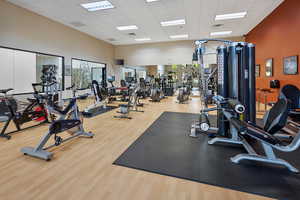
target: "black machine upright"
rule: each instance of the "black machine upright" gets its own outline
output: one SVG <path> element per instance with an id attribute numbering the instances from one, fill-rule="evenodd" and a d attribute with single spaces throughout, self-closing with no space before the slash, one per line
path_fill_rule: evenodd
<path id="1" fill-rule="evenodd" d="M 224 40 L 209 39 L 205 40 L 201 40 L 197 41 L 196 53 L 203 53 L 203 44 L 211 41 L 217 41 L 223 43 L 216 50 L 218 70 L 217 71 L 218 75 L 217 82 L 217 94 L 225 98 L 230 98 L 238 101 L 245 107 L 245 111 L 239 114 L 239 118 L 244 121 L 254 123 L 256 122 L 256 109 L 255 105 L 256 99 L 255 92 L 255 46 L 252 44 L 244 42 L 235 42 Z M 210 108 L 206 106 L 200 112 L 200 120 L 192 125 L 191 132 L 191 136 L 196 137 L 198 131 L 212 132 L 214 134 L 225 136 L 231 135 L 230 134 L 229 122 L 226 120 L 224 115 L 218 107 Z M 212 111 L 217 111 L 217 127 L 215 128 L 210 125 L 207 113 Z"/>

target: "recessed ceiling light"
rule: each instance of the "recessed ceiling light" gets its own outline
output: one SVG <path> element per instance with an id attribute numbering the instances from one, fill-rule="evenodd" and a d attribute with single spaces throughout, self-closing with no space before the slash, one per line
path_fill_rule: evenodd
<path id="1" fill-rule="evenodd" d="M 138 42 L 145 41 L 150 41 L 152 39 L 150 38 L 136 38 L 135 41 L 140 41 Z"/>
<path id="2" fill-rule="evenodd" d="M 139 28 L 135 25 L 129 25 L 127 26 L 120 26 L 116 27 L 117 29 L 121 31 L 128 30 L 135 30 Z"/>
<path id="3" fill-rule="evenodd" d="M 160 0 L 146 0 L 147 3 L 159 1 Z"/>
<path id="4" fill-rule="evenodd" d="M 181 19 L 177 20 L 165 21 L 161 22 L 161 26 L 171 26 L 182 25 L 186 24 L 186 23 L 185 19 Z"/>
<path id="5" fill-rule="evenodd" d="M 220 15 L 216 15 L 215 19 L 216 21 L 221 20 L 235 19 L 240 18 L 244 18 L 247 14 L 247 12 L 241 12 L 237 13 L 233 13 Z"/>
<path id="6" fill-rule="evenodd" d="M 181 35 L 171 35 L 170 38 L 173 39 L 177 39 L 188 38 L 188 34 L 183 34 Z"/>
<path id="7" fill-rule="evenodd" d="M 109 1 L 105 0 L 103 1 L 101 1 L 89 3 L 81 4 L 81 6 L 89 11 L 93 11 L 102 10 L 114 8 L 114 7 Z"/>
<path id="8" fill-rule="evenodd" d="M 233 32 L 231 31 L 222 31 L 220 32 L 214 32 L 210 33 L 211 36 L 215 36 L 224 35 L 229 35 Z"/>

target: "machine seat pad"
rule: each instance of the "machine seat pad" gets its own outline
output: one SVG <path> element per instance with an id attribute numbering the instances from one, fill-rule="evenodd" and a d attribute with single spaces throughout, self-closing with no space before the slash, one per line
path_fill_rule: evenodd
<path id="1" fill-rule="evenodd" d="M 281 144 L 282 143 L 279 139 L 272 135 L 257 127 L 250 124 L 248 124 L 247 127 L 247 132 L 246 134 L 254 138 L 266 143 L 273 145 Z"/>

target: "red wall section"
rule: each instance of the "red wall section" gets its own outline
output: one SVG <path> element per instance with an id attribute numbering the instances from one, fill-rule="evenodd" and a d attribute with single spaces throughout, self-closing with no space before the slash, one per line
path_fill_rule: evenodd
<path id="1" fill-rule="evenodd" d="M 300 88 L 300 77 L 299 66 L 298 69 L 299 75 L 284 75 L 283 70 L 283 58 L 296 55 L 300 56 L 300 0 L 286 0 L 257 26 L 246 35 L 246 41 L 256 44 L 256 64 L 260 64 L 260 77 L 257 77 L 256 84 L 256 88 L 269 88 L 269 81 L 275 79 L 280 80 L 281 87 L 286 84 L 293 84 Z M 273 77 L 266 77 L 265 72 L 265 63 L 267 58 L 273 58 Z M 278 91 L 274 90 L 275 92 L 269 96 L 268 101 L 273 101 L 277 99 Z"/>

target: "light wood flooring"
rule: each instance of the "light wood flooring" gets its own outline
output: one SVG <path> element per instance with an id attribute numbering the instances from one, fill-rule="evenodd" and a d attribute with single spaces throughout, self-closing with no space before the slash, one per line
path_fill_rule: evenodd
<path id="1" fill-rule="evenodd" d="M 20 147 L 36 145 L 43 133 L 48 130 L 46 125 L 30 129 L 13 135 L 11 140 L 0 138 L 0 200 L 7 200 L 126 200 L 242 200 L 262 200 L 267 198 L 223 188 L 180 179 L 132 169 L 113 165 L 112 164 L 146 129 L 165 111 L 199 113 L 200 105 L 198 98 L 194 98 L 187 104 L 176 104 L 174 98 L 168 98 L 159 103 L 145 102 L 144 113 L 131 113 L 133 120 L 119 119 L 112 118 L 116 114 L 115 110 L 89 119 L 84 119 L 84 125 L 87 131 L 92 131 L 95 135 L 94 139 L 79 138 L 75 139 L 52 150 L 55 154 L 53 160 L 48 162 L 23 155 L 20 151 Z M 80 101 L 81 109 L 89 102 Z"/>

